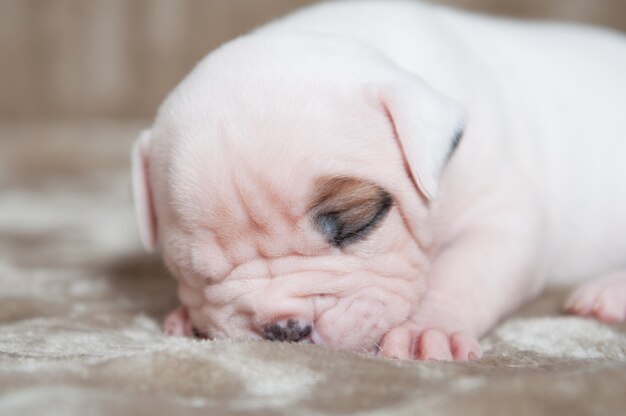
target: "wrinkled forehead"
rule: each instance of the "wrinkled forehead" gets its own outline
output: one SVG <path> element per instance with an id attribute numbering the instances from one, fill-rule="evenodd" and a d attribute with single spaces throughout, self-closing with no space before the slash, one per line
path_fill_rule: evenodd
<path id="1" fill-rule="evenodd" d="M 260 108 L 241 105 L 239 111 L 223 111 L 210 117 L 200 117 L 177 129 L 169 153 L 169 200 L 185 219 L 200 220 L 193 217 L 201 211 L 206 222 L 208 213 L 214 212 L 215 218 L 209 218 L 210 222 L 223 221 L 224 212 L 230 212 L 236 221 L 235 207 L 242 206 L 249 211 L 260 213 L 268 207 L 295 216 L 301 215 L 315 197 L 321 178 L 338 177 L 354 177 L 376 182 L 394 181 L 393 174 L 404 173 L 403 162 L 393 137 L 393 131 L 385 116 L 364 100 L 360 104 L 356 98 L 350 106 L 346 101 L 334 104 L 325 100 L 320 100 L 319 106 L 312 105 L 316 95 L 311 91 L 311 101 L 302 105 L 295 104 L 286 107 L 282 104 Z"/>

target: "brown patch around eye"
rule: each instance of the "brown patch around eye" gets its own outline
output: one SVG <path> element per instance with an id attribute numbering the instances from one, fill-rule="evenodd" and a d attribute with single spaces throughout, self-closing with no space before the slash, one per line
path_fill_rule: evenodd
<path id="1" fill-rule="evenodd" d="M 371 182 L 362 179 L 351 177 L 327 177 L 319 180 L 316 185 L 316 193 L 310 211 L 313 222 L 329 243 L 337 247 L 341 247 L 364 239 L 382 222 L 393 204 L 392 196 L 383 188 Z"/>

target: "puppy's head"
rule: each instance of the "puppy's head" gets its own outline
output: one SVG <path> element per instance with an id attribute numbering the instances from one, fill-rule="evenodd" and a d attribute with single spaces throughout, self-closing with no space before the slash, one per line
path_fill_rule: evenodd
<path id="1" fill-rule="evenodd" d="M 335 348 L 374 352 L 384 334 L 408 320 L 425 287 L 430 233 L 428 218 L 430 200 L 435 197 L 439 178 L 460 137 L 464 114 L 455 104 L 364 46 L 322 35 L 259 33 L 227 44 L 200 63 L 163 104 L 152 130 L 141 135 L 133 151 L 135 200 L 142 239 L 150 250 L 159 241 L 168 267 L 178 280 L 180 301 L 188 308 L 194 328 L 212 338 L 261 338 L 292 341 L 309 341 Z"/>

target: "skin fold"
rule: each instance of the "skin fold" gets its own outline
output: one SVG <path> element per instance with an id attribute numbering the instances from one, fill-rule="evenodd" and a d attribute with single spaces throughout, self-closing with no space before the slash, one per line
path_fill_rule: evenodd
<path id="1" fill-rule="evenodd" d="M 479 16 L 415 2 L 348 1 L 324 4 L 305 9 L 222 46 L 202 60 L 163 103 L 151 128 L 140 135 L 133 150 L 133 184 L 141 239 L 150 251 L 159 245 L 168 268 L 177 280 L 181 306 L 165 319 L 164 330 L 171 335 L 301 342 L 401 359 L 469 360 L 481 356 L 478 339 L 508 314 L 539 293 L 547 281 L 571 282 L 584 277 L 599 277 L 581 286 L 566 303 L 567 311 L 608 321 L 626 319 L 626 275 L 622 272 L 626 251 L 626 196 L 622 184 L 626 171 L 619 155 L 626 154 L 626 123 L 622 123 L 626 92 L 626 40 L 622 35 L 574 26 L 517 22 Z"/>

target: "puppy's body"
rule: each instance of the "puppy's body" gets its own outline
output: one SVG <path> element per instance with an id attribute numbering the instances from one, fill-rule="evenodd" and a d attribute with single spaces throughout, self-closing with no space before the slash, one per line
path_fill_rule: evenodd
<path id="1" fill-rule="evenodd" d="M 560 281 L 603 274 L 623 267 L 626 262 L 626 194 L 621 183 L 626 176 L 626 77 L 626 41 L 622 35 L 581 27 L 497 20 L 411 2 L 349 2 L 328 3 L 306 9 L 223 47 L 204 60 L 164 103 L 149 139 L 142 140 L 135 154 L 147 156 L 150 187 L 137 198 L 145 240 L 154 243 L 157 228 L 169 267 L 181 282 L 179 294 L 185 308 L 171 317 L 169 325 L 187 321 L 213 336 L 247 338 L 262 336 L 272 339 L 299 340 L 312 332 L 312 341 L 332 347 L 381 352 L 384 356 L 465 359 L 479 354 L 476 338 L 542 288 L 548 278 Z M 574 312 L 621 320 L 626 313 L 626 279 L 616 274 L 581 288 L 569 302 Z M 276 333 L 278 323 L 289 320 L 285 334 Z M 394 205 L 382 210 L 387 193 Z M 462 124 L 465 132 L 458 148 L 457 137 Z M 605 287 L 614 288 L 607 298 Z"/>
<path id="2" fill-rule="evenodd" d="M 356 38 L 382 51 L 400 66 L 418 75 L 430 85 L 464 105 L 470 115 L 462 155 L 455 158 L 455 164 L 465 164 L 455 172 L 447 172 L 440 184 L 442 217 L 441 221 L 448 224 L 462 213 L 449 211 L 463 192 L 457 188 L 476 187 L 465 179 L 474 172 L 482 186 L 492 187 L 495 175 L 512 169 L 523 189 L 505 189 L 513 193 L 523 192 L 533 198 L 542 222 L 541 239 L 549 259 L 548 277 L 559 280 L 578 278 L 626 264 L 626 194 L 623 183 L 626 177 L 626 108 L 626 40 L 623 35 L 597 29 L 565 24 L 530 23 L 485 17 L 412 2 L 372 2 L 328 4 L 292 16 L 267 28 L 271 30 L 310 30 Z M 480 191 L 473 198 L 497 197 Z"/>

